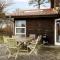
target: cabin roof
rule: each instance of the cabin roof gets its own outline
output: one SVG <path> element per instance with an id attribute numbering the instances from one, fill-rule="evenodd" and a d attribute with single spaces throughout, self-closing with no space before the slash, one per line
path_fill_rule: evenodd
<path id="1" fill-rule="evenodd" d="M 39 9 L 27 10 L 18 10 L 20 9 L 17 10 L 10 14 L 12 16 L 29 16 L 33 15 L 31 16 L 40 15 L 47 15 L 58 14 L 58 11 L 54 9 Z"/>

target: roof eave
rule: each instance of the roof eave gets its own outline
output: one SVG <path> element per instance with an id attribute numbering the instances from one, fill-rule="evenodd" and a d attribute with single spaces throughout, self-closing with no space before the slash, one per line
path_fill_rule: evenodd
<path id="1" fill-rule="evenodd" d="M 47 17 L 59 17 L 60 15 L 60 14 L 48 14 L 46 15 L 23 15 L 19 16 L 21 15 L 10 16 L 13 18 L 36 18 Z"/>

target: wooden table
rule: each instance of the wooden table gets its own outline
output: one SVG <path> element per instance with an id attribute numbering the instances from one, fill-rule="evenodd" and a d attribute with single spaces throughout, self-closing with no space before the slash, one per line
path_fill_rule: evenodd
<path id="1" fill-rule="evenodd" d="M 27 37 L 22 37 L 24 38 L 20 37 L 16 39 L 16 41 L 21 42 L 27 42 L 33 40 L 33 38 Z"/>

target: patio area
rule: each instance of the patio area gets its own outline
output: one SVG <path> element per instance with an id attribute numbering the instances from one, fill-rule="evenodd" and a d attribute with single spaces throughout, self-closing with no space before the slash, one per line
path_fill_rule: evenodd
<path id="1" fill-rule="evenodd" d="M 13 37 L 8 37 L 8 36 L 0 36 L 0 60 L 60 60 L 60 46 L 54 46 L 54 45 L 44 45 L 44 44 L 40 44 L 38 43 L 41 38 L 41 36 L 38 36 L 37 39 L 33 39 L 31 37 L 29 38 L 29 37 L 27 37 L 23 39 L 23 38 L 19 38 L 19 39 L 17 38 L 17 41 L 15 40 L 16 36 L 13 36 Z M 16 42 L 19 41 L 19 43 Z M 27 45 L 24 45 L 24 44 L 27 44 Z M 29 49 L 26 48 L 29 47 Z M 30 51 L 33 51 L 30 53 Z M 31 49 L 30 51 L 28 50 Z M 33 49 L 31 49 L 33 47 Z M 22 44 L 21 44 L 22 43 Z M 24 43 L 24 44 L 23 44 Z M 18 45 L 19 44 L 19 45 Z M 22 47 L 22 48 L 21 48 Z M 30 53 L 30 54 L 29 53 Z"/>
<path id="2" fill-rule="evenodd" d="M 7 56 L 8 55 L 8 52 L 6 53 L 7 55 L 3 56 L 4 52 L 7 49 L 5 48 L 6 46 L 4 45 L 4 47 L 3 46 L 0 48 L 0 51 L 1 51 L 0 53 L 3 52 L 2 54 L 0 54 L 0 60 L 60 60 L 60 46 L 53 46 L 53 45 L 52 46 L 44 45 L 42 44 L 42 45 L 37 45 L 36 49 L 29 55 L 28 54 L 23 54 L 21 53 L 17 55 L 17 58 L 15 59 L 15 57 L 14 56 L 11 56 L 9 58 Z M 1 49 L 3 47 L 4 49 Z M 2 55 L 2 56 L 1 56 Z"/>
<path id="3" fill-rule="evenodd" d="M 37 51 L 35 51 L 37 54 L 32 53 L 31 55 L 18 55 L 17 59 L 15 60 L 60 60 L 60 46 L 47 46 L 41 45 L 40 47 L 40 45 L 36 48 L 39 48 L 35 50 Z M 12 57 L 8 60 L 14 60 L 14 57 Z"/>

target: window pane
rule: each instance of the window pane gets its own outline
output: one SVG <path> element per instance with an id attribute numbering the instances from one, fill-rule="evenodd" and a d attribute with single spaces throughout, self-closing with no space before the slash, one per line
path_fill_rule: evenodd
<path id="1" fill-rule="evenodd" d="M 25 28 L 16 28 L 16 33 L 25 33 Z"/>
<path id="2" fill-rule="evenodd" d="M 27 36 L 24 34 L 16 34 L 16 36 L 23 37 Z"/>
<path id="3" fill-rule="evenodd" d="M 16 27 L 25 27 L 26 25 L 26 21 L 24 20 L 20 21 L 19 19 L 17 22 L 16 20 Z"/>

